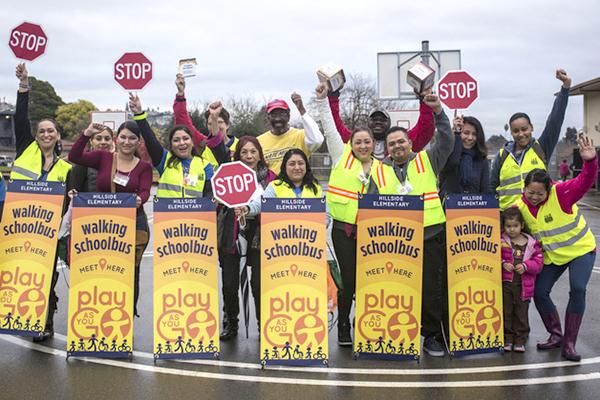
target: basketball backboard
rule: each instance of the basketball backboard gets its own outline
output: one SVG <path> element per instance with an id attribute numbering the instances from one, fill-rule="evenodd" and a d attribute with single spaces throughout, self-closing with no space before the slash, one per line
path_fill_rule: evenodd
<path id="1" fill-rule="evenodd" d="M 377 87 L 379 99 L 400 100 L 407 100 L 416 98 L 412 87 L 408 85 L 406 79 L 408 70 L 414 65 L 422 59 L 423 51 L 413 51 L 411 52 L 386 52 L 377 54 Z M 429 66 L 435 70 L 435 78 L 436 82 L 448 71 L 461 69 L 461 57 L 460 50 L 443 50 L 441 51 L 428 51 L 429 57 Z"/>

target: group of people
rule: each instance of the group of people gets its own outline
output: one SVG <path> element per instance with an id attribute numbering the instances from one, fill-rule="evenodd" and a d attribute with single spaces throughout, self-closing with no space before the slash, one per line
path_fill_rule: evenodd
<path id="1" fill-rule="evenodd" d="M 68 156 L 73 166 L 59 157 L 56 146 L 61 136 L 53 119 L 40 120 L 32 137 L 28 118 L 29 84 L 26 66 L 20 63 L 15 71 L 19 82 L 15 120 L 17 156 L 10 178 L 67 182 L 70 196 L 87 191 L 135 193 L 137 198 L 135 305 L 139 295 L 139 265 L 148 241 L 149 225 L 142 205 L 149 199 L 153 166 L 159 173 L 157 197 L 212 197 L 210 178 L 218 164 L 238 160 L 255 170 L 265 197 L 298 198 L 326 198 L 328 218 L 333 226 L 331 236 L 344 287 L 338 292 L 338 344 L 352 345 L 351 312 L 355 292 L 358 197 L 364 193 L 420 195 L 424 198 L 424 240 L 422 329 L 425 352 L 433 356 L 445 355 L 444 331 L 448 329 L 447 274 L 444 198 L 447 194 L 472 193 L 498 193 L 501 211 L 505 350 L 524 351 L 529 332 L 528 305 L 532 296 L 550 337 L 538 349 L 562 348 L 563 357 L 573 361 L 581 358 L 574 348 L 585 308 L 585 292 L 595 260 L 595 240 L 576 204 L 594 182 L 598 169 L 594 144 L 585 136 L 579 139 L 580 154 L 584 162 L 582 173 L 576 178 L 557 183 L 551 180 L 546 164 L 557 143 L 565 113 L 571 79 L 563 69 L 555 72 L 562 85 L 540 138 L 532 138 L 533 126 L 526 113 L 516 113 L 508 120 L 513 139 L 497 153 L 490 170 L 482 125 L 476 117 L 455 116 L 451 124 L 436 94 L 420 93 L 419 119 L 412 129 L 391 126 L 391 118 L 384 109 L 376 109 L 368 116 L 368 125 L 351 130 L 344 125 L 339 112 L 339 92 L 330 92 L 325 82 L 316 87 L 316 108 L 323 131 L 305 109 L 301 96 L 295 93 L 290 98 L 300 114 L 304 129 L 290 127 L 290 105 L 280 98 L 266 104 L 267 119 L 271 129 L 256 138 L 251 136 L 233 137 L 230 131 L 230 115 L 219 101 L 210 104 L 205 114 L 209 132 L 201 132 L 194 126 L 187 110 L 184 76 L 176 75 L 177 92 L 173 106 L 175 122 L 164 148 L 149 125 L 138 95 L 128 97 L 133 119 L 122 124 L 115 133 L 101 124 L 91 124 L 75 143 Z M 247 263 L 252 266 L 251 285 L 257 318 L 260 322 L 260 200 L 243 207 L 231 208 L 219 205 L 217 213 L 219 263 L 222 271 L 224 314 L 221 341 L 237 337 L 239 309 L 239 253 L 235 241 L 243 229 L 248 242 Z M 333 163 L 326 194 L 312 173 L 309 158 L 325 141 Z M 571 289 L 563 328 L 550 294 L 556 281 L 568 269 Z M 55 273 L 45 334 L 36 340 L 43 340 L 53 334 L 53 317 L 58 299 L 54 293 Z M 143 137 L 152 165 L 139 158 L 137 151 Z"/>

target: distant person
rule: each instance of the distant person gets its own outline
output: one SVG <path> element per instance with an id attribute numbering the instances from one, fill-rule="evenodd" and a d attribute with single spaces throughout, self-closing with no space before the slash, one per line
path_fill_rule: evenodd
<path id="1" fill-rule="evenodd" d="M 323 135 L 318 126 L 311 116 L 307 113 L 300 95 L 296 93 L 292 93 L 291 98 L 299 112 L 303 123 L 303 129 L 294 128 L 289 126 L 290 116 L 290 108 L 284 100 L 278 99 L 269 102 L 266 107 L 267 118 L 271 129 L 257 137 L 264 151 L 265 160 L 270 169 L 276 173 L 280 173 L 283 156 L 290 150 L 295 148 L 301 150 L 308 157 L 321 146 L 324 140 Z"/>
<path id="2" fill-rule="evenodd" d="M 560 165 L 559 166 L 559 172 L 560 178 L 563 182 L 567 180 L 570 174 L 570 170 L 569 165 L 566 159 L 563 159 Z"/>
<path id="3" fill-rule="evenodd" d="M 434 135 L 435 127 L 433 112 L 431 108 L 423 100 L 423 96 L 427 93 L 423 93 L 420 97 L 419 117 L 414 127 L 406 131 L 408 138 L 411 140 L 414 152 L 418 152 L 424 149 Z M 372 110 L 369 115 L 368 122 L 368 127 L 375 137 L 373 156 L 381 161 L 386 155 L 386 151 L 385 136 L 391 126 L 391 117 L 385 109 L 379 107 Z M 336 91 L 328 93 L 328 100 L 335 124 L 336 128 L 340 135 L 344 143 L 348 142 L 352 135 L 352 131 L 346 127 L 340 115 L 340 88 Z"/>
<path id="4" fill-rule="evenodd" d="M 496 190 L 499 196 L 500 208 L 503 210 L 513 205 L 521 196 L 524 186 L 523 177 L 532 170 L 538 168 L 547 170 L 547 161 L 554 151 L 559 138 L 569 97 L 569 89 L 571 85 L 571 77 L 562 69 L 557 69 L 555 78 L 562 82 L 562 86 L 556 98 L 542 134 L 537 140 L 532 136 L 534 128 L 528 115 L 521 112 L 513 114 L 510 118 L 509 123 L 513 141 L 509 141 L 497 154 L 493 163 L 490 178 L 492 188 Z"/>

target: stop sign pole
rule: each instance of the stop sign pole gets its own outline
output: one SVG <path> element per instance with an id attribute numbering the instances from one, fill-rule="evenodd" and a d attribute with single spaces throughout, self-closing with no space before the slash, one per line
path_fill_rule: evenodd
<path id="1" fill-rule="evenodd" d="M 9 46 L 17 58 L 29 61 L 33 61 L 44 53 L 45 51 L 48 39 L 41 26 L 39 25 L 27 22 L 23 22 L 23 23 L 12 29 L 9 39 Z"/>
<path id="2" fill-rule="evenodd" d="M 213 196 L 220 202 L 230 208 L 247 205 L 259 189 L 259 187 L 255 171 L 240 161 L 221 164 L 211 179 L 213 191 Z"/>
<path id="3" fill-rule="evenodd" d="M 120 57 L 114 64 L 114 79 L 126 90 L 142 90 L 148 82 L 152 79 L 152 63 L 142 52 L 129 52 Z"/>
<path id="4" fill-rule="evenodd" d="M 438 90 L 437 91 L 441 101 L 443 103 L 449 108 L 455 110 L 468 108 L 478 97 L 478 83 L 470 74 L 465 71 L 448 71 L 440 80 L 437 86 Z"/>

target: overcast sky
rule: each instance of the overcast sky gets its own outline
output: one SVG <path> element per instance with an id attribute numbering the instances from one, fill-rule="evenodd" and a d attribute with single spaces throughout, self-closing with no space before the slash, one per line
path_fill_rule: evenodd
<path id="1" fill-rule="evenodd" d="M 463 67 L 479 80 L 480 99 L 465 113 L 480 118 L 488 135 L 503 132 L 503 127 L 512 113 L 523 110 L 531 115 L 535 131 L 540 134 L 560 83 L 553 75 L 557 67 L 565 68 L 575 84 L 600 76 L 599 25 L 600 6 L 595 0 L 490 2 L 482 1 L 295 1 L 155 1 L 22 1 L 4 2 L 0 16 L 0 33 L 5 44 L 0 47 L 0 96 L 14 104 L 17 86 L 14 70 L 17 61 L 7 44 L 10 30 L 24 21 L 42 24 L 49 41 L 45 55 L 28 65 L 30 74 L 52 83 L 65 102 L 88 99 L 100 108 L 123 108 L 127 95 L 113 79 L 113 64 L 126 51 L 141 51 L 153 61 L 155 77 L 140 94 L 144 106 L 170 109 L 175 92 L 174 79 L 179 58 L 197 57 L 199 76 L 188 80 L 187 101 L 224 98 L 230 95 L 254 95 L 257 99 L 286 98 L 295 90 L 307 98 L 311 96 L 316 84 L 315 69 L 330 60 L 342 65 L 347 73 L 357 73 L 376 78 L 377 52 L 419 50 L 421 40 L 428 39 L 432 50 L 461 49 Z M 582 97 L 571 97 L 563 130 L 568 126 L 583 127 Z"/>

